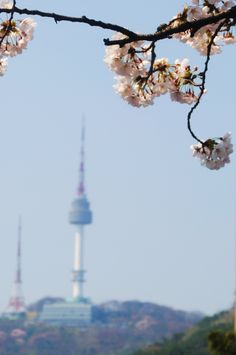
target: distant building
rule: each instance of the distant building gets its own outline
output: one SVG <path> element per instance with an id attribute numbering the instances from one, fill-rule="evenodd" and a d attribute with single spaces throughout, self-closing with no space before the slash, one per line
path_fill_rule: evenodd
<path id="1" fill-rule="evenodd" d="M 77 191 L 77 197 L 73 200 L 69 217 L 69 223 L 76 226 L 74 253 L 74 265 L 72 283 L 72 300 L 70 301 L 45 305 L 39 319 L 39 321 L 53 325 L 72 326 L 87 326 L 91 321 L 91 311 L 92 305 L 88 298 L 84 298 L 84 293 L 83 286 L 85 281 L 84 274 L 85 276 L 84 263 L 84 226 L 92 223 L 92 213 L 90 209 L 90 205 L 85 192 L 84 176 L 85 170 L 84 147 L 85 129 L 83 124 L 81 139 L 81 159 L 79 173 L 79 183 Z"/>
<path id="2" fill-rule="evenodd" d="M 46 323 L 53 326 L 67 326 L 71 327 L 78 326 L 87 327 L 91 322 L 91 303 L 84 300 L 80 302 L 66 302 L 50 304 L 43 307 L 43 311 L 40 316 L 39 321 Z"/>

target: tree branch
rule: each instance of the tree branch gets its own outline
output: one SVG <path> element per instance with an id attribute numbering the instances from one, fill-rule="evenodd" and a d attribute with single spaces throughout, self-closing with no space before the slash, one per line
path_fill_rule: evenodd
<path id="1" fill-rule="evenodd" d="M 130 37 L 120 40 L 113 40 L 105 39 L 104 41 L 105 45 L 118 45 L 122 46 L 133 41 L 141 40 L 148 41 L 156 41 L 169 38 L 173 35 L 178 33 L 185 32 L 191 29 L 195 33 L 204 26 L 216 23 L 221 20 L 225 19 L 236 19 L 236 5 L 227 11 L 211 16 L 197 20 L 189 22 L 187 21 L 173 28 L 168 28 L 168 25 L 164 26 L 162 24 L 163 29 L 160 30 L 153 34 L 135 34 L 135 38 Z"/>
<path id="2" fill-rule="evenodd" d="M 185 31 L 192 30 L 196 33 L 199 29 L 207 25 L 215 23 L 222 19 L 236 19 L 236 6 L 235 6 L 224 12 L 211 16 L 194 21 L 184 23 L 177 26 L 173 28 L 169 28 L 168 25 L 164 26 L 161 26 L 161 30 L 151 34 L 138 34 L 124 27 L 114 24 L 110 23 L 106 23 L 102 21 L 91 19 L 85 16 L 79 17 L 74 17 L 62 15 L 54 13 L 45 12 L 38 10 L 30 10 L 26 8 L 22 9 L 15 6 L 14 9 L 14 13 L 22 15 L 41 16 L 39 17 L 49 18 L 53 19 L 56 23 L 63 21 L 67 22 L 80 23 L 89 24 L 87 25 L 118 32 L 124 34 L 127 38 L 120 40 L 114 40 L 104 39 L 104 44 L 108 46 L 111 45 L 118 45 L 122 46 L 126 44 L 134 41 L 143 40 L 153 42 L 164 39 L 169 38 L 174 34 L 180 33 Z M 12 13 L 12 9 L 5 9 L 0 9 L 0 13 Z"/>
<path id="3" fill-rule="evenodd" d="M 94 27 L 97 27 L 114 31 L 119 32 L 129 37 L 133 38 L 137 36 L 135 33 L 121 26 L 100 21 L 88 18 L 86 16 L 78 17 L 74 17 L 62 15 L 54 13 L 42 12 L 44 11 L 36 10 L 23 9 L 16 7 L 15 6 L 14 11 L 14 12 L 21 15 L 25 15 L 38 16 L 46 18 L 50 18 L 54 20 L 56 23 L 63 21 L 67 22 L 80 23 L 84 23 Z M 11 13 L 12 11 L 13 10 L 9 9 L 0 8 L 0 13 Z"/>

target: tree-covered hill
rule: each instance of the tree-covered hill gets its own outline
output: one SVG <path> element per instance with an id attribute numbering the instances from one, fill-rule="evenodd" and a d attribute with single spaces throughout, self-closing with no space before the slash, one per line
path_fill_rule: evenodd
<path id="1" fill-rule="evenodd" d="M 92 312 L 93 317 L 91 326 L 85 329 L 55 327 L 51 327 L 35 322 L 17 322 L 6 320 L 0 320 L 0 354 L 3 355 L 66 355 L 123 355 L 132 353 L 135 350 L 165 338 L 170 337 L 179 332 L 183 332 L 202 319 L 202 314 L 181 311 L 158 305 L 151 303 L 135 301 L 120 302 L 116 301 L 111 301 L 98 305 L 94 305 Z M 45 303 L 51 303 L 61 299 L 46 298 L 29 307 L 30 312 L 39 312 Z"/>
<path id="2" fill-rule="evenodd" d="M 185 332 L 185 333 L 176 335 L 172 338 L 162 343 L 157 343 L 149 346 L 133 353 L 133 355 L 207 355 L 212 354 L 209 348 L 209 334 L 218 334 L 218 331 L 225 332 L 221 334 L 227 334 L 227 332 L 232 332 L 233 328 L 233 311 L 228 311 L 226 312 L 222 312 L 212 317 L 206 317 L 196 325 Z M 218 354 L 224 355 L 223 351 Z M 225 352 L 229 355 L 232 353 L 230 352 Z M 234 353 L 232 354 L 236 354 L 236 348 Z"/>

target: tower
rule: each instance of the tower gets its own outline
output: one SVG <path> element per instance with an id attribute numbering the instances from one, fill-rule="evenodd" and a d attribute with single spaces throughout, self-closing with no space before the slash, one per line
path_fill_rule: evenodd
<path id="1" fill-rule="evenodd" d="M 68 299 L 65 301 L 52 304 L 45 304 L 39 318 L 39 321 L 50 325 L 57 326 L 81 327 L 82 328 L 87 327 L 91 324 L 92 318 L 92 305 L 89 299 L 84 297 L 83 285 L 85 281 L 84 276 L 85 272 L 84 267 L 84 226 L 92 223 L 92 214 L 85 190 L 85 154 L 84 150 L 85 130 L 84 122 L 83 121 L 81 137 L 81 143 L 79 175 L 79 181 L 76 198 L 72 201 L 71 209 L 69 215 L 69 223 L 76 226 L 74 250 L 74 262 L 72 284 L 72 298 Z"/>
<path id="2" fill-rule="evenodd" d="M 22 288 L 21 267 L 21 236 L 22 230 L 21 219 L 19 216 L 18 229 L 17 254 L 17 265 L 14 283 L 13 293 L 11 298 L 10 298 L 8 306 L 5 312 L 4 313 L 4 317 L 14 319 L 21 319 L 25 317 L 26 313 L 26 309 L 24 300 L 22 292 Z"/>
<path id="3" fill-rule="evenodd" d="M 85 300 L 84 296 L 84 292 L 83 288 L 85 280 L 84 275 L 85 275 L 84 264 L 84 226 L 92 223 L 92 213 L 90 209 L 90 205 L 86 195 L 85 186 L 85 153 L 84 149 L 85 133 L 85 126 L 83 120 L 81 135 L 80 165 L 79 170 L 79 182 L 77 190 L 77 197 L 73 200 L 70 211 L 69 216 L 69 223 L 75 225 L 76 229 L 74 247 L 74 265 L 72 283 L 72 297 L 74 301 L 81 301 Z"/>

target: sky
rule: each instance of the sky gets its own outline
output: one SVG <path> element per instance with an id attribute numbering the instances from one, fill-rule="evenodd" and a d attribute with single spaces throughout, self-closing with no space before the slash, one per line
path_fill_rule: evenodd
<path id="1" fill-rule="evenodd" d="M 114 74 L 105 66 L 103 38 L 111 37 L 112 32 L 90 27 L 84 24 L 60 23 L 36 17 L 37 26 L 34 39 L 23 54 L 10 60 L 7 73 L 0 80 L 1 103 L 0 156 L 1 175 L 0 192 L 0 309 L 4 310 L 11 295 L 16 265 L 16 249 L 18 216 L 22 215 L 22 273 L 24 294 L 27 305 L 45 296 L 70 297 L 75 228 L 68 223 L 68 213 L 77 188 L 82 115 L 86 116 L 86 189 L 93 213 L 93 225 L 86 227 L 85 254 L 86 281 L 85 292 L 95 304 L 111 300 L 140 300 L 189 311 L 200 311 L 210 314 L 232 307 L 235 287 L 235 248 L 236 222 L 235 153 L 228 165 L 220 171 L 211 171 L 201 166 L 198 160 L 192 157 L 190 147 L 194 142 L 186 127 L 186 117 L 189 106 L 171 102 L 168 96 L 159 97 L 153 106 L 146 108 L 134 108 L 121 99 L 113 90 Z M 141 33 L 153 32 L 160 23 L 166 22 L 184 7 L 185 1 L 170 0 L 161 2 L 150 0 L 147 8 L 132 1 L 71 1 L 59 0 L 17 1 L 18 6 L 76 16 L 85 15 L 92 18 L 118 24 Z M 221 136 L 230 130 L 235 143 L 236 129 L 234 94 L 235 90 L 233 64 L 235 60 L 235 48 L 227 45 L 221 54 L 212 58 L 207 81 L 207 93 L 193 116 L 193 129 L 202 139 Z M 157 55 L 173 61 L 177 58 L 189 58 L 192 64 L 203 68 L 204 59 L 189 47 L 174 40 L 166 40 L 158 44 Z"/>

